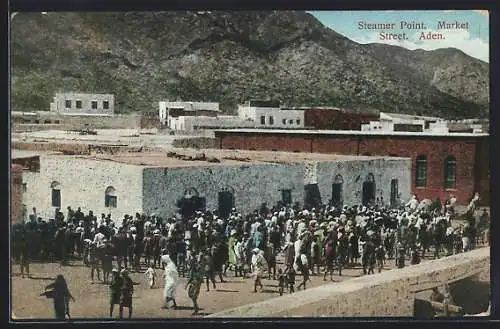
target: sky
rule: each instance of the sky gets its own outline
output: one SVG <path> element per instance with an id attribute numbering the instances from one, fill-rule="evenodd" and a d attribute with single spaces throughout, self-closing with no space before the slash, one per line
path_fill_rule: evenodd
<path id="1" fill-rule="evenodd" d="M 432 50 L 442 48 L 456 48 L 473 57 L 489 63 L 489 20 L 488 11 L 482 10 L 456 10 L 424 11 L 308 11 L 313 15 L 324 25 L 356 42 L 364 44 L 371 43 L 382 43 L 400 46 L 412 50 L 417 49 Z M 394 29 L 360 29 L 359 22 L 365 22 L 369 24 L 381 24 L 394 23 Z M 447 23 L 459 22 L 467 24 L 466 28 L 438 29 L 438 24 L 441 20 Z M 380 33 L 406 34 L 406 40 L 389 40 L 381 36 Z M 401 21 L 409 23 L 414 22 L 423 23 L 423 28 L 415 25 L 415 29 L 400 28 Z M 442 34 L 434 39 L 421 39 L 423 31 L 426 36 L 429 32 Z"/>

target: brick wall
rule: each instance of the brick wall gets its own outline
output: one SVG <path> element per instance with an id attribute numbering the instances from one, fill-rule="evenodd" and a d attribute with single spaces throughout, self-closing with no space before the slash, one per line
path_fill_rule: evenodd
<path id="1" fill-rule="evenodd" d="M 365 124 L 371 121 L 376 121 L 380 118 L 377 114 L 357 113 L 352 113 L 334 109 L 305 109 L 305 127 L 313 127 L 317 129 L 351 130 L 361 130 L 361 124 Z"/>
<path id="2" fill-rule="evenodd" d="M 215 133 L 221 148 L 228 149 L 244 149 L 273 150 L 362 155 L 395 156 L 411 158 L 413 168 L 411 176 L 412 190 L 420 198 L 429 198 L 434 199 L 438 197 L 442 200 L 448 198 L 451 193 L 455 194 L 460 204 L 467 204 L 475 192 L 479 191 L 482 197 L 482 204 L 488 204 L 490 200 L 489 181 L 489 143 L 487 138 L 479 138 L 465 137 L 461 138 L 441 137 L 392 136 L 322 135 L 277 134 L 267 133 L 263 134 L 255 133 L 226 133 Z M 456 157 L 456 189 L 444 189 L 444 160 L 449 155 Z M 421 154 L 427 154 L 427 187 L 415 187 L 415 167 L 416 157 Z"/>
<path id="3" fill-rule="evenodd" d="M 11 185 L 10 197 L 11 207 L 10 212 L 11 224 L 23 219 L 22 218 L 22 207 L 23 185 L 23 170 L 22 166 L 13 164 L 15 165 L 11 165 Z"/>

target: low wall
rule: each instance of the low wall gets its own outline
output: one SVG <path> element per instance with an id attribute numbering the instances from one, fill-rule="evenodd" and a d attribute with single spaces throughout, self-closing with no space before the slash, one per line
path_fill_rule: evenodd
<path id="1" fill-rule="evenodd" d="M 488 246 L 473 251 L 398 269 L 348 280 L 338 283 L 330 284 L 257 303 L 234 308 L 210 315 L 208 317 L 324 317 L 388 317 L 392 316 L 407 317 L 412 317 L 414 313 L 414 301 L 415 295 L 418 291 L 435 287 L 440 287 L 445 283 L 450 283 L 474 276 L 489 277 L 490 269 L 490 250 Z"/>
<path id="2" fill-rule="evenodd" d="M 201 137 L 195 137 L 193 138 L 175 139 L 172 144 L 174 147 L 181 148 L 188 148 L 209 149 L 218 148 L 218 144 L 217 140 L 213 138 Z"/>
<path id="3" fill-rule="evenodd" d="M 33 121 L 37 120 L 41 123 L 37 124 L 35 122 L 29 123 L 22 123 L 12 122 L 12 130 L 17 132 L 24 131 L 32 131 L 41 130 L 54 129 L 62 130 L 79 129 L 83 128 L 87 124 L 96 129 L 135 129 L 141 127 L 141 116 L 132 114 L 126 115 L 100 116 L 84 115 L 62 115 L 50 112 L 38 112 L 36 117 L 29 119 Z M 145 125 L 149 127 L 152 123 L 145 120 Z"/>
<path id="4" fill-rule="evenodd" d="M 13 149 L 17 149 L 35 151 L 50 151 L 67 153 L 72 154 L 89 155 L 93 153 L 112 153 L 110 154 L 126 152 L 151 152 L 158 150 L 155 148 L 149 148 L 141 146 L 137 146 L 133 147 L 125 145 L 88 144 L 66 143 L 54 143 L 32 142 L 28 143 L 20 142 L 12 142 L 11 144 Z"/>

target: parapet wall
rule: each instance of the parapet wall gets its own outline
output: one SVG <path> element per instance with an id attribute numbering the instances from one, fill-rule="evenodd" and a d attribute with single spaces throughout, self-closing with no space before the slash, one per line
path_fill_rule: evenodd
<path id="1" fill-rule="evenodd" d="M 473 276 L 489 277 L 490 269 L 490 248 L 484 247 L 473 251 L 435 260 L 425 262 L 421 264 L 348 280 L 338 283 L 333 283 L 261 302 L 243 306 L 213 314 L 207 317 L 353 317 L 412 317 L 414 313 L 414 299 L 416 292 L 449 283 L 455 282 Z"/>

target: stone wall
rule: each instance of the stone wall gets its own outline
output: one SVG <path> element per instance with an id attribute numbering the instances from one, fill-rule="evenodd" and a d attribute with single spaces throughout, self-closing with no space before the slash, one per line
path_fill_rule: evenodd
<path id="1" fill-rule="evenodd" d="M 445 282 L 449 283 L 458 281 L 479 274 L 488 275 L 490 270 L 490 248 L 482 248 L 473 251 L 435 260 L 427 261 L 418 265 L 410 266 L 381 273 L 347 280 L 339 283 L 333 283 L 256 303 L 235 308 L 210 315 L 209 318 L 226 317 L 397 317 L 413 317 L 413 311 L 415 294 L 420 290 L 441 287 Z"/>
<path id="2" fill-rule="evenodd" d="M 212 138 L 202 137 L 195 137 L 193 138 L 175 139 L 172 144 L 174 147 L 181 148 L 190 148 L 203 149 L 218 148 L 219 146 L 216 139 Z"/>
<path id="3" fill-rule="evenodd" d="M 227 188 L 234 193 L 235 201 L 235 207 L 246 213 L 250 212 L 258 208 L 263 201 L 271 205 L 281 200 L 281 189 L 291 190 L 292 196 L 292 202 L 304 203 L 304 185 L 317 183 L 320 191 L 323 203 L 327 203 L 332 196 L 332 186 L 334 178 L 337 174 L 341 174 L 344 180 L 343 191 L 344 203 L 349 204 L 361 204 L 361 198 L 360 192 L 365 176 L 369 173 L 373 173 L 377 186 L 377 193 L 384 196 L 384 200 L 390 201 L 390 179 L 397 179 L 399 183 L 399 189 L 402 198 L 408 198 L 410 194 L 410 184 L 409 177 L 410 163 L 408 159 L 395 159 L 391 160 L 377 159 L 370 160 L 345 160 L 326 162 L 316 162 L 292 164 L 244 164 L 240 165 L 182 168 L 148 168 L 144 170 L 144 207 L 145 211 L 171 216 L 176 210 L 176 201 L 184 196 L 184 191 L 191 188 L 195 188 L 201 197 L 205 197 L 207 207 L 211 209 L 218 209 L 218 194 L 222 189 Z M 361 175 L 363 179 L 355 180 Z"/>
<path id="4" fill-rule="evenodd" d="M 28 186 L 23 198 L 28 210 L 36 207 L 43 217 L 53 217 L 55 209 L 52 205 L 51 192 L 51 183 L 55 181 L 59 182 L 61 194 L 61 207 L 66 217 L 66 209 L 68 205 L 75 209 L 80 205 L 84 211 L 92 210 L 98 217 L 102 213 L 111 213 L 113 219 L 121 219 L 124 214 L 134 215 L 142 210 L 142 167 L 107 161 L 100 161 L 73 156 L 57 155 L 40 156 L 40 173 L 25 172 L 23 177 Z M 105 191 L 108 186 L 115 187 L 117 198 L 117 208 L 106 208 L 104 204 L 105 196 Z"/>
<path id="5" fill-rule="evenodd" d="M 88 155 L 95 153 L 107 153 L 111 154 L 131 152 L 136 152 L 157 151 L 157 148 L 150 148 L 141 146 L 113 145 L 106 144 L 62 143 L 38 142 L 12 142 L 12 148 L 15 149 L 35 151 L 48 151 L 61 152 L 69 154 Z"/>
<path id="6" fill-rule="evenodd" d="M 86 124 L 96 129 L 139 129 L 141 126 L 141 116 L 135 114 L 119 115 L 106 116 L 98 115 L 64 115 L 52 112 L 44 111 L 38 111 L 36 117 L 28 117 L 25 121 L 29 119 L 31 122 L 22 123 L 12 122 L 12 127 L 13 131 L 23 131 L 46 130 L 46 126 L 54 127 L 59 130 L 71 130 L 82 129 Z"/>

